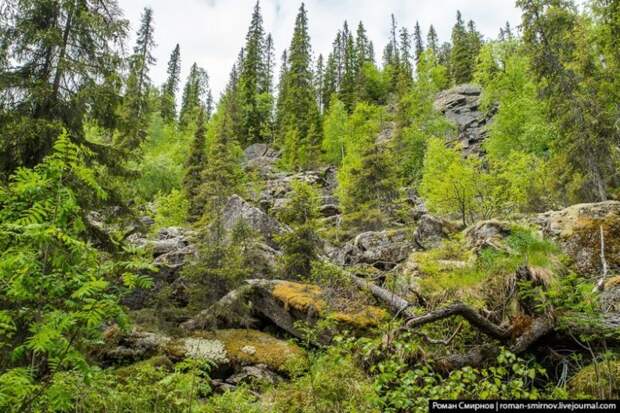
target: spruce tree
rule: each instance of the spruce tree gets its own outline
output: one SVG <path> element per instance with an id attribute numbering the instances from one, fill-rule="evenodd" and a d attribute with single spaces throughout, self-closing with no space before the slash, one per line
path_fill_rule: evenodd
<path id="1" fill-rule="evenodd" d="M 136 44 L 129 63 L 129 73 L 125 95 L 123 135 L 121 144 L 128 149 L 133 149 L 139 146 L 146 136 L 147 116 L 149 111 L 148 102 L 150 87 L 149 67 L 156 63 L 151 51 L 155 48 L 152 8 L 145 8 L 141 18 L 141 24 L 137 34 Z"/>
<path id="2" fill-rule="evenodd" d="M 161 96 L 160 111 L 162 119 L 168 123 L 173 122 L 176 118 L 176 93 L 178 90 L 180 78 L 181 63 L 180 58 L 180 47 L 177 43 L 170 57 L 167 70 L 168 77 L 162 88 Z"/>
<path id="3" fill-rule="evenodd" d="M 233 120 L 231 116 L 230 99 L 231 95 L 225 93 L 218 105 L 218 109 L 211 122 L 207 137 L 207 152 L 205 166 L 202 173 L 202 183 L 198 198 L 199 202 L 204 206 L 204 213 L 203 218 L 208 221 L 212 221 L 219 216 L 227 198 L 231 195 L 240 192 L 243 178 L 243 173 L 240 163 L 241 152 L 234 134 Z"/>
<path id="4" fill-rule="evenodd" d="M 438 36 L 435 29 L 433 25 L 431 25 L 427 36 L 427 48 L 433 52 L 437 57 L 439 53 L 439 41 Z"/>
<path id="5" fill-rule="evenodd" d="M 316 65 L 314 82 L 315 88 L 317 92 L 317 102 L 319 109 L 320 113 L 322 114 L 324 110 L 323 99 L 324 93 L 323 89 L 324 83 L 324 73 L 325 69 L 324 68 L 323 55 L 319 54 Z"/>
<path id="6" fill-rule="evenodd" d="M 471 55 L 471 47 L 470 40 L 463 21 L 460 11 L 457 11 L 457 21 L 452 30 L 452 44 L 450 60 L 451 74 L 454 83 L 459 84 L 465 83 L 471 80 L 472 76 Z"/>
<path id="7" fill-rule="evenodd" d="M 66 129 L 72 142 L 86 143 L 82 127 L 86 114 L 109 135 L 118 125 L 118 108 L 120 101 L 121 42 L 126 38 L 127 21 L 123 19 L 116 0 L 102 0 L 97 2 L 55 1 L 28 1 L 10 2 L 10 17 L 3 21 L 0 31 L 0 50 L 4 50 L 6 60 L 1 74 L 0 99 L 2 106 L 0 115 L 0 178 L 8 176 L 19 166 L 35 166 L 50 151 L 62 128 Z M 91 148 L 99 155 L 99 159 L 114 170 L 118 169 L 118 153 L 108 146 L 101 145 Z M 7 50 L 19 51 L 8 56 Z"/>
<path id="8" fill-rule="evenodd" d="M 270 106 L 271 95 L 269 91 L 271 80 L 267 59 L 271 57 L 267 47 L 260 7 L 258 1 L 255 5 L 247 35 L 242 59 L 237 67 L 239 71 L 238 88 L 238 103 L 240 111 L 240 125 L 234 128 L 239 130 L 238 140 L 243 147 L 256 142 L 264 142 L 270 140 L 271 104 Z"/>
<path id="9" fill-rule="evenodd" d="M 281 58 L 280 71 L 278 79 L 278 94 L 276 106 L 276 110 L 275 129 L 278 134 L 276 143 L 281 146 L 283 142 L 280 139 L 279 131 L 283 130 L 283 117 L 285 110 L 285 98 L 287 94 L 287 86 L 288 64 L 288 56 L 286 48 L 282 54 Z"/>
<path id="10" fill-rule="evenodd" d="M 407 29 L 404 26 L 400 31 L 400 67 L 399 73 L 402 81 L 409 82 L 411 81 L 413 75 L 413 71 L 411 41 L 411 37 Z"/>
<path id="11" fill-rule="evenodd" d="M 355 46 L 355 52 L 358 72 L 360 71 L 365 63 L 374 63 L 374 58 L 371 44 L 367 36 L 366 30 L 361 20 L 358 25 L 356 33 Z"/>
<path id="12" fill-rule="evenodd" d="M 476 62 L 482 46 L 482 36 L 477 30 L 473 21 L 474 20 L 469 20 L 467 27 L 468 27 L 467 34 L 471 72 L 471 78 L 473 78 L 473 72 L 475 68 Z"/>
<path id="13" fill-rule="evenodd" d="M 348 111 L 352 111 L 355 104 L 356 96 L 356 90 L 357 68 L 356 57 L 353 37 L 348 28 L 347 22 L 345 21 L 343 30 L 342 43 L 343 48 L 342 52 L 343 62 L 343 69 L 342 78 L 340 86 L 340 98 L 345 105 Z"/>
<path id="14" fill-rule="evenodd" d="M 195 62 L 191 67 L 183 92 L 182 101 L 179 117 L 179 125 L 181 128 L 185 128 L 191 124 L 196 118 L 209 92 L 208 76 L 206 71 L 198 66 Z"/>
<path id="15" fill-rule="evenodd" d="M 319 114 L 313 82 L 310 39 L 308 32 L 308 21 L 305 6 L 302 2 L 297 16 L 293 36 L 288 55 L 288 67 L 284 81 L 285 85 L 285 92 L 282 98 L 283 103 L 278 114 L 279 118 L 279 138 L 283 145 L 283 158 L 286 165 L 291 168 L 295 168 L 308 166 L 314 159 L 320 137 Z"/>
<path id="16" fill-rule="evenodd" d="M 324 110 L 328 109 L 330 105 L 332 95 L 333 95 L 338 91 L 337 70 L 337 66 L 336 59 L 332 50 L 328 56 L 327 63 L 324 72 L 322 89 L 322 99 Z"/>
<path id="17" fill-rule="evenodd" d="M 421 56 L 424 50 L 424 46 L 422 36 L 421 29 L 419 23 L 416 21 L 414 32 L 414 39 L 415 55 L 416 63 L 419 62 Z"/>
<path id="18" fill-rule="evenodd" d="M 202 184 L 202 174 L 205 167 L 205 111 L 200 109 L 197 119 L 197 127 L 190 148 L 190 152 L 186 164 L 186 173 L 183 180 L 183 185 L 189 204 L 189 218 L 192 222 L 198 220 L 202 215 L 204 206 L 199 196 Z"/>

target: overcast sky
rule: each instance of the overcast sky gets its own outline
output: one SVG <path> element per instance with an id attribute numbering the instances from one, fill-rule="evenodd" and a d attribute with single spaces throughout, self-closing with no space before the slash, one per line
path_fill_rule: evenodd
<path id="1" fill-rule="evenodd" d="M 131 23 L 131 38 L 128 47 L 133 47 L 133 39 L 143 7 L 150 6 L 154 12 L 156 51 L 157 62 L 151 73 L 154 83 L 158 85 L 165 81 L 167 60 L 176 43 L 180 43 L 182 64 L 182 83 L 184 83 L 191 64 L 196 62 L 207 70 L 215 97 L 219 96 L 227 81 L 230 70 L 244 41 L 255 0 L 117 0 Z M 455 21 L 456 10 L 460 9 L 465 20 L 473 19 L 484 36 L 495 39 L 501 26 L 508 20 L 514 27 L 520 23 L 520 11 L 514 7 L 515 0 L 306 0 L 306 5 L 308 12 L 311 40 L 315 57 L 321 52 L 326 56 L 337 31 L 346 18 L 353 31 L 362 20 L 375 47 L 376 58 L 380 59 L 389 32 L 390 14 L 394 13 L 399 26 L 405 26 L 411 31 L 418 20 L 425 36 L 430 24 L 434 25 L 442 42 L 449 39 L 451 28 Z M 283 49 L 289 46 L 295 17 L 301 2 L 290 0 L 260 0 L 266 32 L 271 32 L 274 39 L 278 61 Z"/>

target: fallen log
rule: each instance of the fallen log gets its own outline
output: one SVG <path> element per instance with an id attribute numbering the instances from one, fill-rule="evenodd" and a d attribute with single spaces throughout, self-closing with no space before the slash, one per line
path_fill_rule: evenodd
<path id="1" fill-rule="evenodd" d="M 398 315 L 408 318 L 415 316 L 410 310 L 411 304 L 399 296 L 369 281 L 349 273 L 349 275 L 353 283 L 360 289 L 370 291 L 372 295 L 387 306 Z"/>

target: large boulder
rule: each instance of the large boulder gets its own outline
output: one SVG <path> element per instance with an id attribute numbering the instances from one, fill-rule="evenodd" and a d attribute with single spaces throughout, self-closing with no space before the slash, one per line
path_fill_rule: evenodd
<path id="1" fill-rule="evenodd" d="M 448 238 L 453 233 L 459 230 L 459 226 L 453 222 L 428 214 L 423 214 L 418 220 L 416 228 L 413 236 L 415 242 L 420 249 L 429 249 L 437 247 L 443 240 Z"/>
<path id="2" fill-rule="evenodd" d="M 601 244 L 601 228 L 603 233 L 604 256 L 609 271 L 620 271 L 620 201 L 607 201 L 605 202 L 573 205 L 560 211 L 551 211 L 539 215 L 536 220 L 541 226 L 544 236 L 557 242 L 561 249 L 573 260 L 575 268 L 580 274 L 594 276 L 602 273 Z"/>
<path id="3" fill-rule="evenodd" d="M 481 152 L 481 145 L 488 135 L 487 126 L 491 119 L 488 115 L 479 110 L 480 105 L 481 87 L 470 84 L 463 84 L 441 92 L 437 96 L 434 103 L 434 108 L 444 114 L 447 118 L 455 123 L 458 128 L 458 139 L 462 146 L 463 150 L 466 155 L 473 154 L 477 154 Z"/>
<path id="4" fill-rule="evenodd" d="M 271 248 L 276 245 L 274 237 L 285 232 L 288 229 L 276 220 L 258 208 L 253 206 L 237 195 L 232 195 L 228 199 L 224 209 L 222 224 L 225 231 L 229 233 L 240 223 L 244 223 L 249 226 L 252 230 L 260 234 Z"/>
<path id="5" fill-rule="evenodd" d="M 358 235 L 351 241 L 346 244 L 342 247 L 332 251 L 332 258 L 337 264 L 342 265 L 369 264 L 382 269 L 390 269 L 400 262 L 406 259 L 410 252 L 416 247 L 410 230 L 404 229 L 397 229 L 395 230 L 373 231 L 364 232 Z"/>
<path id="6" fill-rule="evenodd" d="M 496 220 L 484 220 L 477 223 L 466 229 L 464 234 L 468 247 L 478 252 L 479 252 L 486 248 L 489 248 L 497 250 L 505 250 L 504 239 L 512 233 L 511 225 L 508 223 Z"/>

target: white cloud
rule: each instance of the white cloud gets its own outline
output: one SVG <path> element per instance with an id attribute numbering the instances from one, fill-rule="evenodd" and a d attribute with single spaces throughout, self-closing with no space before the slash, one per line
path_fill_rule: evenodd
<path id="1" fill-rule="evenodd" d="M 165 80 L 166 65 L 170 54 L 176 43 L 181 44 L 182 72 L 183 83 L 191 65 L 194 61 L 207 70 L 211 79 L 211 86 L 217 97 L 224 88 L 231 68 L 244 41 L 255 0 L 119 0 L 119 4 L 132 24 L 131 43 L 143 8 L 149 5 L 154 11 L 157 65 L 152 69 L 152 79 L 158 85 Z M 513 0 L 309 0 L 305 2 L 308 12 L 311 39 L 315 55 L 328 53 L 336 33 L 346 18 L 353 31 L 362 20 L 375 47 L 375 53 L 380 57 L 389 33 L 390 14 L 394 13 L 398 24 L 412 30 L 417 19 L 425 35 L 431 23 L 437 30 L 441 41 L 449 40 L 450 32 L 455 20 L 456 10 L 460 9 L 465 20 L 474 19 L 479 30 L 488 38 L 496 38 L 500 26 L 509 21 L 512 26 L 518 26 L 520 13 Z M 261 5 L 266 31 L 273 33 L 277 59 L 290 42 L 295 18 L 300 2 L 288 0 L 262 0 Z"/>

